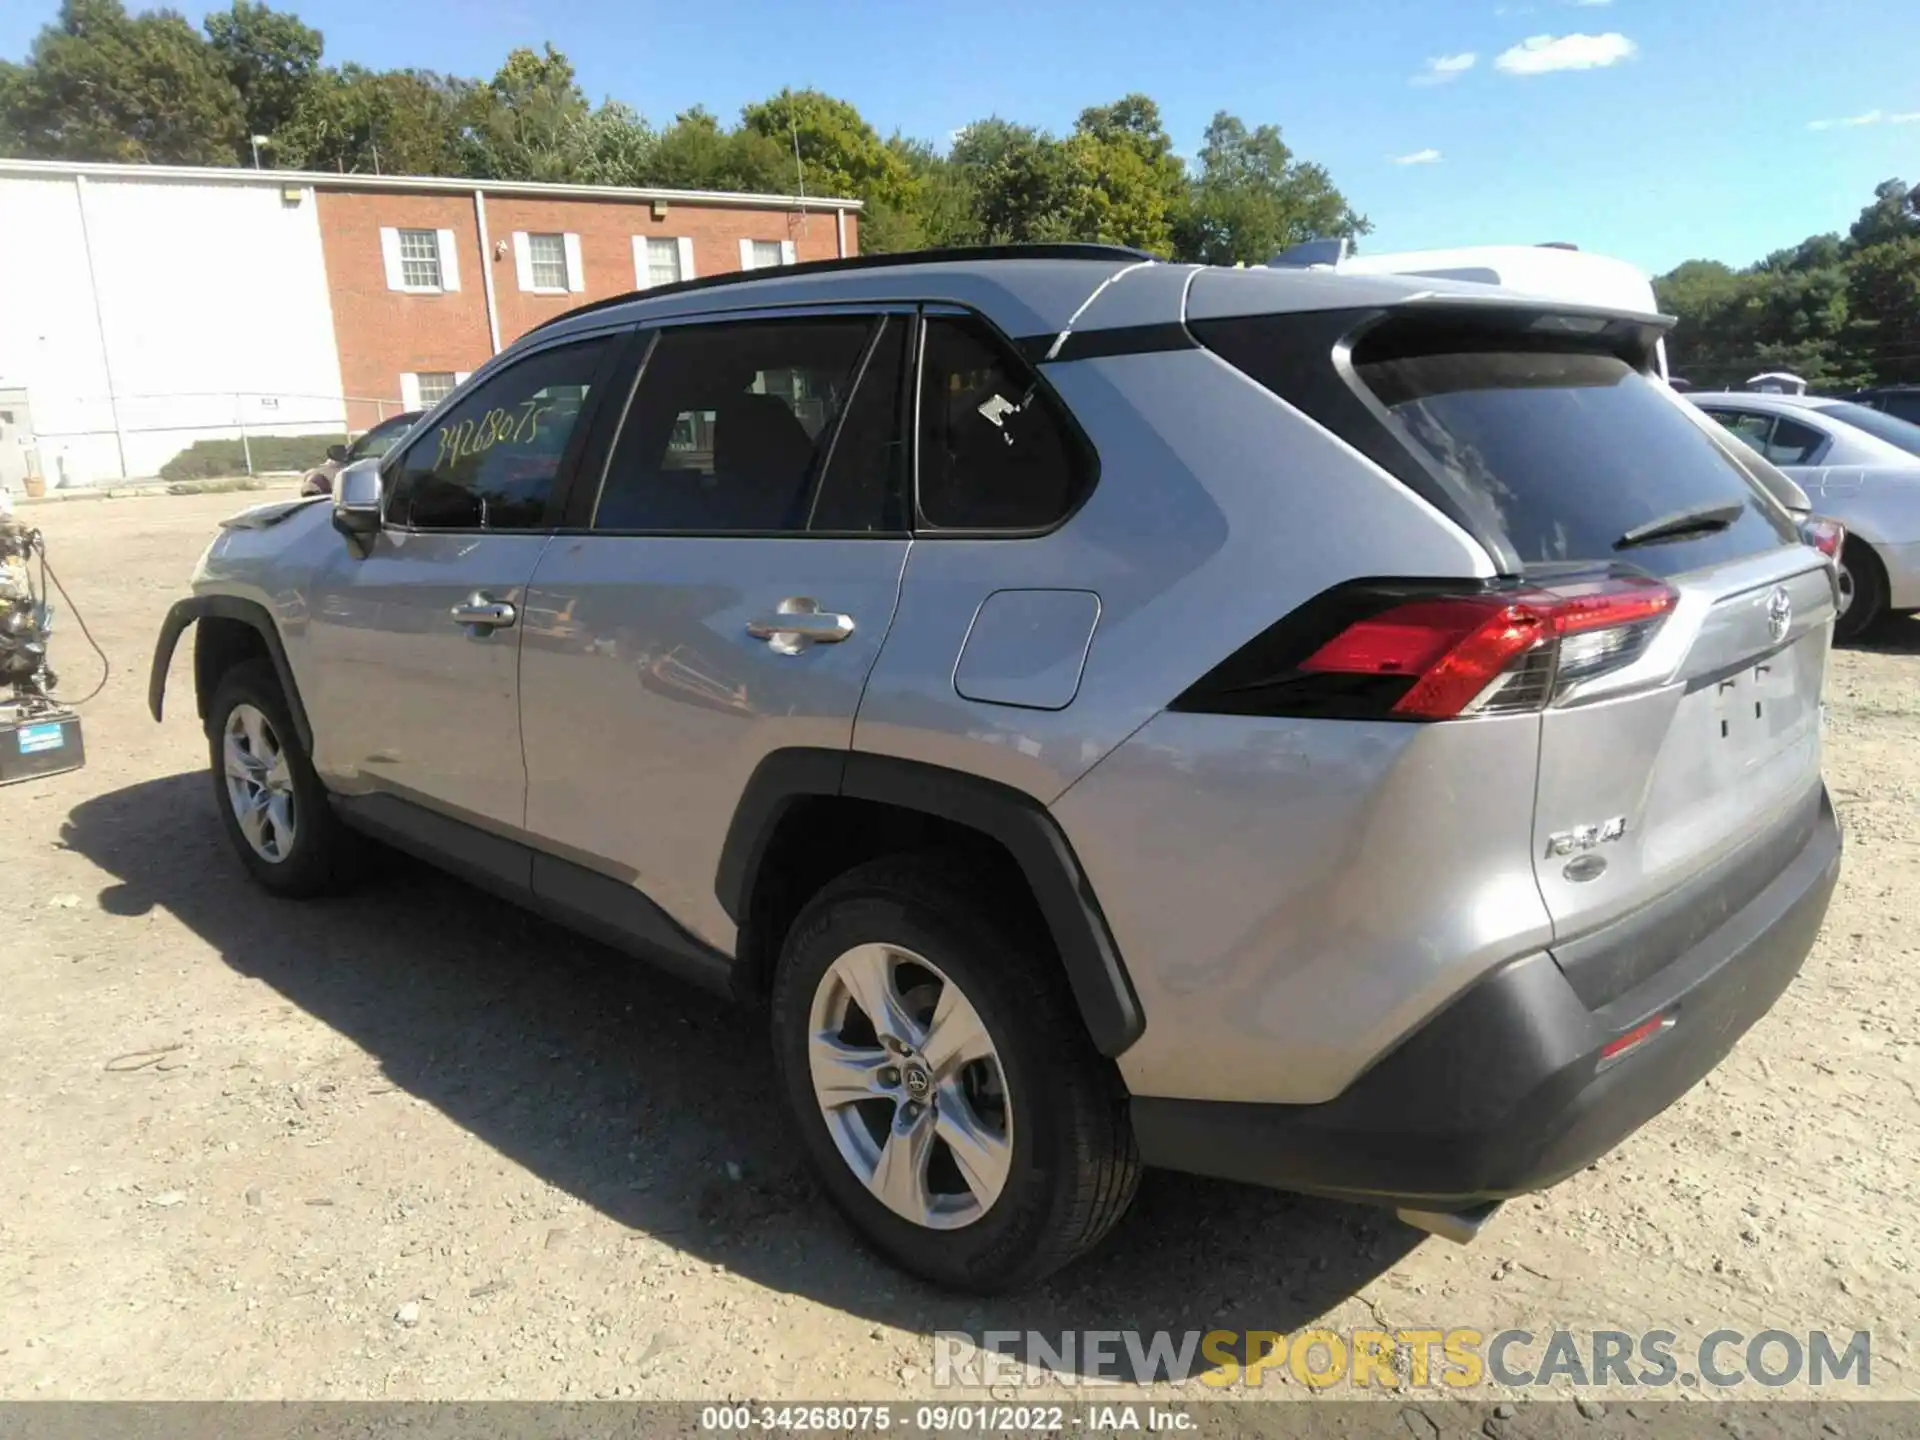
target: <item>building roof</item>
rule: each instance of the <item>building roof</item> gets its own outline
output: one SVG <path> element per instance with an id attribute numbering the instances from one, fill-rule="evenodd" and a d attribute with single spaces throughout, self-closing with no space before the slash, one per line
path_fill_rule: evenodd
<path id="1" fill-rule="evenodd" d="M 256 170 L 244 167 L 187 166 L 31 160 L 0 157 L 0 176 L 83 177 L 111 180 L 284 186 L 289 184 L 317 188 L 472 194 L 476 190 L 492 195 L 584 200 L 607 200 L 790 210 L 807 209 L 860 211 L 864 202 L 847 198 L 476 179 L 455 177 L 384 175 L 286 170 Z"/>

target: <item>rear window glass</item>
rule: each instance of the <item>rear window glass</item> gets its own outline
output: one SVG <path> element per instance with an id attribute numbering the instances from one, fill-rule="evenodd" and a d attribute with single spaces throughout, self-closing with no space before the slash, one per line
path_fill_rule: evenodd
<path id="1" fill-rule="evenodd" d="M 1868 407 L 1848 402 L 1837 402 L 1818 407 L 1823 414 L 1851 425 L 1914 456 L 1920 457 L 1920 425 Z"/>
<path id="2" fill-rule="evenodd" d="M 1652 380 L 1612 354 L 1490 350 L 1406 355 L 1356 365 L 1359 378 L 1400 422 L 1405 434 L 1430 465 L 1488 507 L 1524 562 L 1531 565 L 1618 559 L 1664 575 L 1724 562 L 1791 542 L 1791 530 L 1758 495 L 1746 476 Z M 1742 508 L 1724 530 L 1622 548 L 1618 542 L 1635 530 L 1682 511 L 1737 502 Z"/>

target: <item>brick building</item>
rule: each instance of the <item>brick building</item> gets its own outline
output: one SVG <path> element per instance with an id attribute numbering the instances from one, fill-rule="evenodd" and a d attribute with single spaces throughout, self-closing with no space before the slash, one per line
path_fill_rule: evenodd
<path id="1" fill-rule="evenodd" d="M 0 161 L 0 373 L 0 393 L 25 397 L 0 408 L 0 485 L 15 485 L 31 463 L 54 484 L 78 485 L 152 473 L 197 438 L 328 433 L 364 429 L 382 416 L 429 403 L 525 330 L 577 304 L 675 280 L 858 253 L 859 202 L 822 198 L 210 168 Z"/>

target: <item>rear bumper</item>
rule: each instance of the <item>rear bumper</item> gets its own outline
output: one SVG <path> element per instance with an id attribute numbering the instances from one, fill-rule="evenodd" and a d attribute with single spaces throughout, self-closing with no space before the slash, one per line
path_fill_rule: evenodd
<path id="1" fill-rule="evenodd" d="M 1589 1010 L 1549 953 L 1526 956 L 1475 984 L 1335 1099 L 1316 1105 L 1268 1105 L 1135 1097 L 1131 1112 L 1142 1159 L 1152 1165 L 1331 1197 L 1457 1210 L 1548 1187 L 1604 1154 L 1699 1082 L 1772 1005 L 1798 972 L 1822 923 L 1838 873 L 1843 842 L 1825 789 L 1811 833 L 1780 874 L 1721 923 L 1611 1002 Z M 1610 1065 L 1601 1064 L 1606 1042 L 1655 1016 L 1672 1015 L 1674 1025 Z M 1645 932 L 1615 926 L 1608 938 L 1628 949 L 1673 933 L 1656 920 Z"/>
<path id="2" fill-rule="evenodd" d="M 1920 608 L 1920 541 L 1908 544 L 1880 546 L 1880 553 L 1889 581 L 1889 608 L 1899 611 Z"/>

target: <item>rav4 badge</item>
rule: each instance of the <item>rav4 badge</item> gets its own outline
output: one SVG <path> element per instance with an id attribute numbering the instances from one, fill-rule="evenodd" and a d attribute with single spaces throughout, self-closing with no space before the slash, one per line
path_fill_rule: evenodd
<path id="1" fill-rule="evenodd" d="M 1550 834 L 1546 853 L 1548 857 L 1558 857 L 1591 850 L 1599 845 L 1616 841 L 1626 833 L 1627 825 L 1626 816 L 1616 816 L 1597 824 L 1585 825 Z"/>

